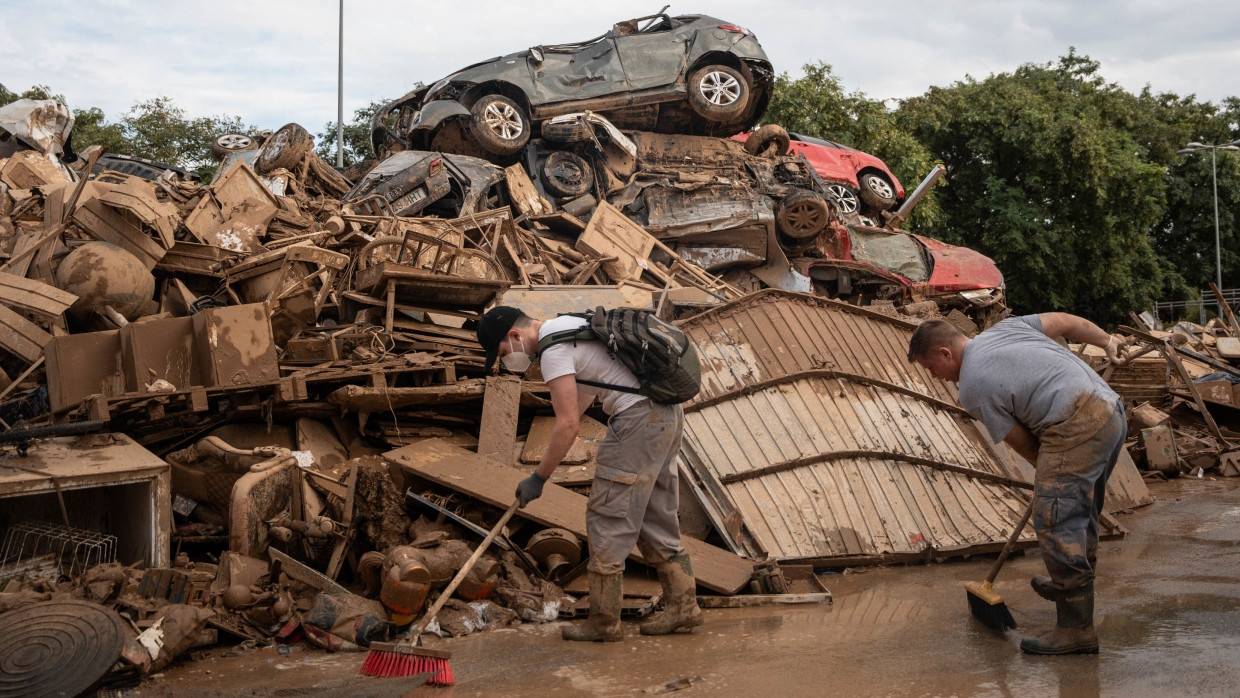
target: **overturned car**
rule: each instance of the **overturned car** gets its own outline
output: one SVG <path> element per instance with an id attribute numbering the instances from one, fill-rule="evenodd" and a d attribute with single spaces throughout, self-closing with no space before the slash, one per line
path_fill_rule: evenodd
<path id="1" fill-rule="evenodd" d="M 766 110 L 773 84 L 773 68 L 753 33 L 732 23 L 702 15 L 670 16 L 662 13 L 616 23 L 610 31 L 586 41 L 541 46 L 477 63 L 383 106 L 372 120 L 372 145 L 380 157 L 402 149 L 440 150 L 496 159 L 517 155 L 547 118 L 585 110 L 600 112 L 622 127 L 674 133 L 693 132 L 727 135 L 751 128 Z"/>

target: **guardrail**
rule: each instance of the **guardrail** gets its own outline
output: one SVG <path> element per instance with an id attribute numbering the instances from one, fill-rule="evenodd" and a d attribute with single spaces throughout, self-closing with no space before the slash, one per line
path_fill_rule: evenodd
<path id="1" fill-rule="evenodd" d="M 1181 301 L 1161 301 L 1154 304 L 1152 311 L 1154 317 L 1165 324 L 1195 315 L 1199 318 L 1198 323 L 1204 325 L 1210 316 L 1206 311 L 1211 310 L 1213 316 L 1221 315 L 1221 309 L 1213 293 L 1208 289 L 1200 290 L 1200 299 Z M 1224 300 L 1235 310 L 1240 301 L 1240 289 L 1223 289 L 1222 293 Z"/>

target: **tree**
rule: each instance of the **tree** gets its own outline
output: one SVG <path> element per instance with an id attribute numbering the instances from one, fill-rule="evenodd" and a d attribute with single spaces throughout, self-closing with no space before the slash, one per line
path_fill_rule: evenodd
<path id="1" fill-rule="evenodd" d="M 157 97 L 134 105 L 121 121 L 121 126 L 134 154 L 190 170 L 205 178 L 211 175 L 216 167 L 210 151 L 212 141 L 216 136 L 231 132 L 247 133 L 253 130 L 252 126 L 245 125 L 239 117 L 232 116 L 190 117 L 168 97 Z"/>
<path id="2" fill-rule="evenodd" d="M 371 121 L 376 112 L 390 100 L 380 99 L 354 111 L 353 120 L 345 125 L 343 130 L 345 148 L 344 163 L 346 167 L 375 156 L 371 143 Z M 322 131 L 317 135 L 318 143 L 316 151 L 321 158 L 332 164 L 336 164 L 337 140 L 337 127 L 335 121 L 329 121 L 324 126 Z"/>
<path id="3" fill-rule="evenodd" d="M 883 102 L 871 99 L 858 91 L 846 93 L 829 64 L 820 63 L 804 65 L 805 76 L 794 80 L 785 73 L 777 77 L 769 106 L 762 123 L 778 123 L 790 131 L 846 144 L 882 158 L 887 165 L 909 192 L 930 170 L 936 161 L 925 147 L 896 121 L 893 114 Z M 915 208 L 907 227 L 930 223 L 939 218 L 936 196 L 933 191 Z"/>
<path id="4" fill-rule="evenodd" d="M 1099 75 L 1099 64 L 1072 51 L 1056 64 L 1029 65 L 979 81 L 969 77 L 946 88 L 932 88 L 926 95 L 904 100 L 895 114 L 898 122 L 947 164 L 949 183 L 938 192 L 944 219 L 927 226 L 929 235 L 972 247 L 992 257 L 1005 274 L 1010 302 L 1018 311 L 1066 310 L 1109 322 L 1123 319 L 1130 310 L 1148 307 L 1164 290 L 1167 276 L 1152 246 L 1150 232 L 1165 214 L 1167 185 L 1163 166 L 1148 160 L 1132 129 L 1140 117 L 1138 100 Z"/>

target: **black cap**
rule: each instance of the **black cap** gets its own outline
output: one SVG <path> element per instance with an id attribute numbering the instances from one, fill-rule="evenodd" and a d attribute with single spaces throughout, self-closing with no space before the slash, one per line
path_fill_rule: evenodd
<path id="1" fill-rule="evenodd" d="M 490 372 L 497 358 L 501 342 L 511 329 L 514 324 L 524 313 L 519 309 L 511 306 L 496 306 L 484 314 L 478 322 L 477 331 L 478 341 L 486 352 L 485 371 Z"/>

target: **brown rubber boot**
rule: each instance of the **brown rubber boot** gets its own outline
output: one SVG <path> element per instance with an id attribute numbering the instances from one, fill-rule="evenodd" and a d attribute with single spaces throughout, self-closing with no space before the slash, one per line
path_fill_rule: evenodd
<path id="1" fill-rule="evenodd" d="M 1085 654 L 1097 653 L 1099 648 L 1097 635 L 1093 625 L 1094 595 L 1092 583 L 1080 588 L 1063 591 L 1056 600 L 1057 616 L 1057 628 L 1041 636 L 1022 639 L 1021 648 L 1025 653 L 1042 655 Z"/>
<path id="2" fill-rule="evenodd" d="M 690 631 L 703 623 L 702 613 L 696 602 L 696 584 L 689 556 L 683 552 L 655 566 L 662 586 L 664 609 L 640 625 L 640 633 L 644 635 L 666 635 L 682 629 Z"/>
<path id="3" fill-rule="evenodd" d="M 567 641 L 616 642 L 622 639 L 620 624 L 620 611 L 622 596 L 622 573 L 606 575 L 589 572 L 589 616 L 584 623 L 562 628 L 562 638 Z"/>

